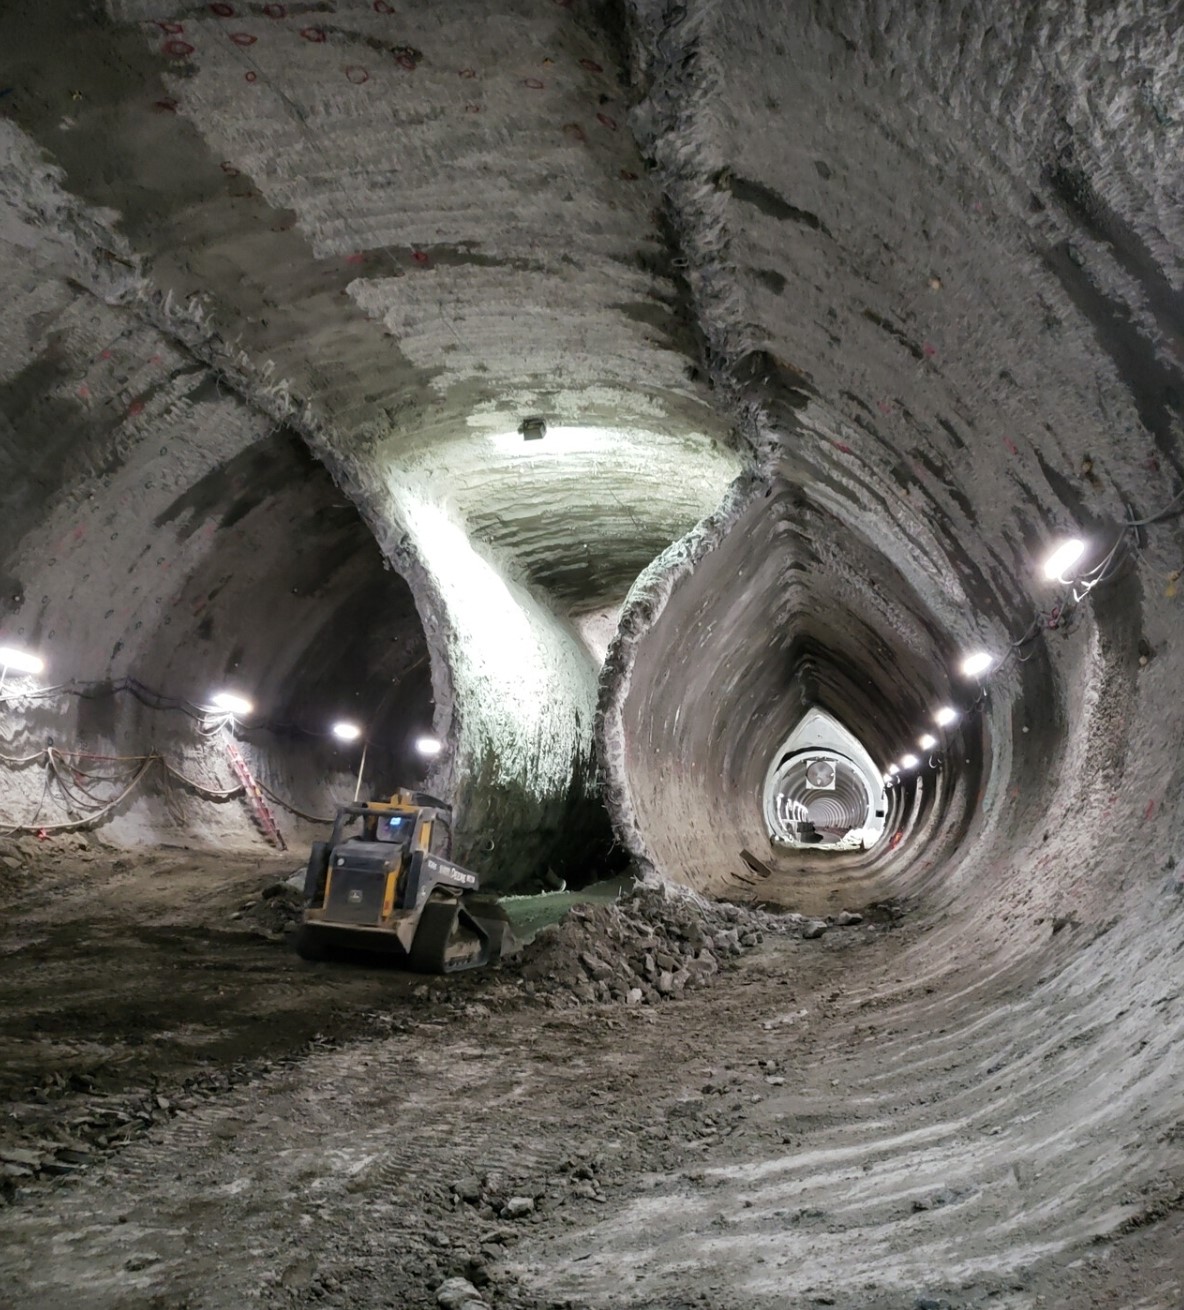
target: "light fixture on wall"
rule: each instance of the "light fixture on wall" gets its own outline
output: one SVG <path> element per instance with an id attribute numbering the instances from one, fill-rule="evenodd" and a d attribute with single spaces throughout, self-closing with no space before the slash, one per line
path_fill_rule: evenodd
<path id="1" fill-rule="evenodd" d="M 241 696 L 227 691 L 221 691 L 214 694 L 211 698 L 210 703 L 212 707 L 229 715 L 243 717 L 251 714 L 254 708 L 252 702 Z"/>
<path id="2" fill-rule="evenodd" d="M 433 757 L 440 753 L 443 747 L 439 739 L 429 735 L 424 735 L 417 738 L 415 742 L 415 748 L 422 756 Z"/>
<path id="3" fill-rule="evenodd" d="M 2 688 L 10 671 L 14 671 L 29 676 L 39 673 L 44 669 L 44 662 L 40 657 L 15 647 L 3 646 L 0 650 L 0 688 Z"/>
<path id="4" fill-rule="evenodd" d="M 901 759 L 900 764 L 902 769 L 911 769 L 916 767 L 919 763 L 918 757 L 912 754 L 906 754 Z"/>
<path id="5" fill-rule="evenodd" d="M 40 673 L 44 668 L 44 661 L 39 657 L 33 654 L 14 647 L 4 646 L 0 648 L 0 664 L 6 672 L 11 670 L 30 675 Z"/>
<path id="6" fill-rule="evenodd" d="M 922 750 L 929 751 L 937 745 L 937 740 L 933 735 L 926 733 L 919 738 L 918 744 Z"/>
<path id="7" fill-rule="evenodd" d="M 1084 541 L 1076 538 L 1071 538 L 1058 546 L 1046 560 L 1043 566 L 1045 579 L 1067 583 L 1071 580 L 1065 576 L 1069 569 L 1080 560 L 1086 549 Z"/>
<path id="8" fill-rule="evenodd" d="M 348 721 L 337 721 L 332 725 L 331 732 L 340 742 L 353 742 L 362 737 L 362 729 L 358 725 Z M 359 801 L 368 750 L 369 741 L 364 739 L 356 781 L 354 798 L 355 802 Z"/>
<path id="9" fill-rule="evenodd" d="M 891 775 L 895 776 L 900 772 L 899 767 L 894 763 L 892 763 L 887 766 L 887 772 Z"/>
<path id="10" fill-rule="evenodd" d="M 986 672 L 994 663 L 993 656 L 980 650 L 972 653 L 964 658 L 960 666 L 962 674 L 967 677 L 977 677 Z"/>
<path id="11" fill-rule="evenodd" d="M 948 706 L 943 706 L 936 711 L 934 715 L 934 720 L 939 726 L 946 727 L 953 723 L 957 718 L 957 712 L 952 708 Z"/>

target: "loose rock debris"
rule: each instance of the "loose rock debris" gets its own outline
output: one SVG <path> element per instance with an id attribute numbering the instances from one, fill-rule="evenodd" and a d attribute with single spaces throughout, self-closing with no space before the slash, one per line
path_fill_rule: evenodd
<path id="1" fill-rule="evenodd" d="M 231 916 L 232 921 L 239 921 L 250 931 L 271 941 L 279 941 L 294 935 L 301 921 L 304 902 L 302 890 L 284 882 L 272 882 L 265 886 L 258 895 L 245 900 Z"/>
<path id="2" fill-rule="evenodd" d="M 708 984 L 724 962 L 758 946 L 767 934 L 816 939 L 831 926 L 825 921 L 794 914 L 774 914 L 727 903 L 712 902 L 679 889 L 641 884 L 612 905 L 577 906 L 558 923 L 542 929 L 511 966 L 521 975 L 527 994 L 557 1009 L 611 1001 L 631 1005 L 654 1004 Z M 844 912 L 835 922 L 844 927 L 863 922 L 859 914 Z"/>

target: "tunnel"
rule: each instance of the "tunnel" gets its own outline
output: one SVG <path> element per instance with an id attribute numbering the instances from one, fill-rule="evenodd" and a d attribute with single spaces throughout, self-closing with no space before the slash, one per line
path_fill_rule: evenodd
<path id="1" fill-rule="evenodd" d="M 0 781 L 0 888 L 11 907 L 0 953 L 2 1271 L 15 1307 L 367 1307 L 945 1310 L 1184 1306 L 1184 829 L 1180 637 L 1184 546 L 1184 12 L 1171 2 L 555 0 L 179 4 L 174 0 L 9 0 L 0 7 Z M 403 789 L 447 814 L 448 856 L 526 923 L 522 960 L 439 980 L 295 956 L 278 913 L 316 891 L 303 872 L 341 805 L 382 802 Z M 613 973 L 628 940 L 643 942 L 637 978 Z"/>

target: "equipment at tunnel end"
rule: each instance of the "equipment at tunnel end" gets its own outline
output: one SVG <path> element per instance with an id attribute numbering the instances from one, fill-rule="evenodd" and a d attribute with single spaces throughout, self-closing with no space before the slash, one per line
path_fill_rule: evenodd
<path id="1" fill-rule="evenodd" d="M 479 875 L 451 862 L 439 850 L 450 847 L 451 807 L 431 796 L 400 789 L 388 802 L 365 802 L 340 805 L 329 842 L 313 843 L 304 888 L 305 906 L 296 949 L 305 959 L 320 959 L 333 947 L 393 952 L 419 973 L 446 973 L 480 966 L 501 955 L 511 942 L 505 914 L 492 898 L 479 898 Z M 346 836 L 347 830 L 359 823 L 362 831 Z"/>

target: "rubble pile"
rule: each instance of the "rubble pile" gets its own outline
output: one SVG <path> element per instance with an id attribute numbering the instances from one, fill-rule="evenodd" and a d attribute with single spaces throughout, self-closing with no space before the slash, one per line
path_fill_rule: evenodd
<path id="1" fill-rule="evenodd" d="M 264 886 L 259 894 L 244 901 L 230 917 L 255 934 L 271 941 L 279 941 L 294 934 L 299 926 L 303 907 L 303 894 L 301 889 L 284 882 L 274 882 Z"/>
<path id="2" fill-rule="evenodd" d="M 829 924 L 794 914 L 776 915 L 727 903 L 710 902 L 680 889 L 640 885 L 612 905 L 575 906 L 560 922 L 543 928 L 514 961 L 526 992 L 557 1008 L 614 1001 L 630 1005 L 653 1004 L 709 983 L 724 962 L 760 944 L 766 933 L 814 938 L 823 935 Z M 859 915 L 848 915 L 848 923 L 859 922 Z"/>

